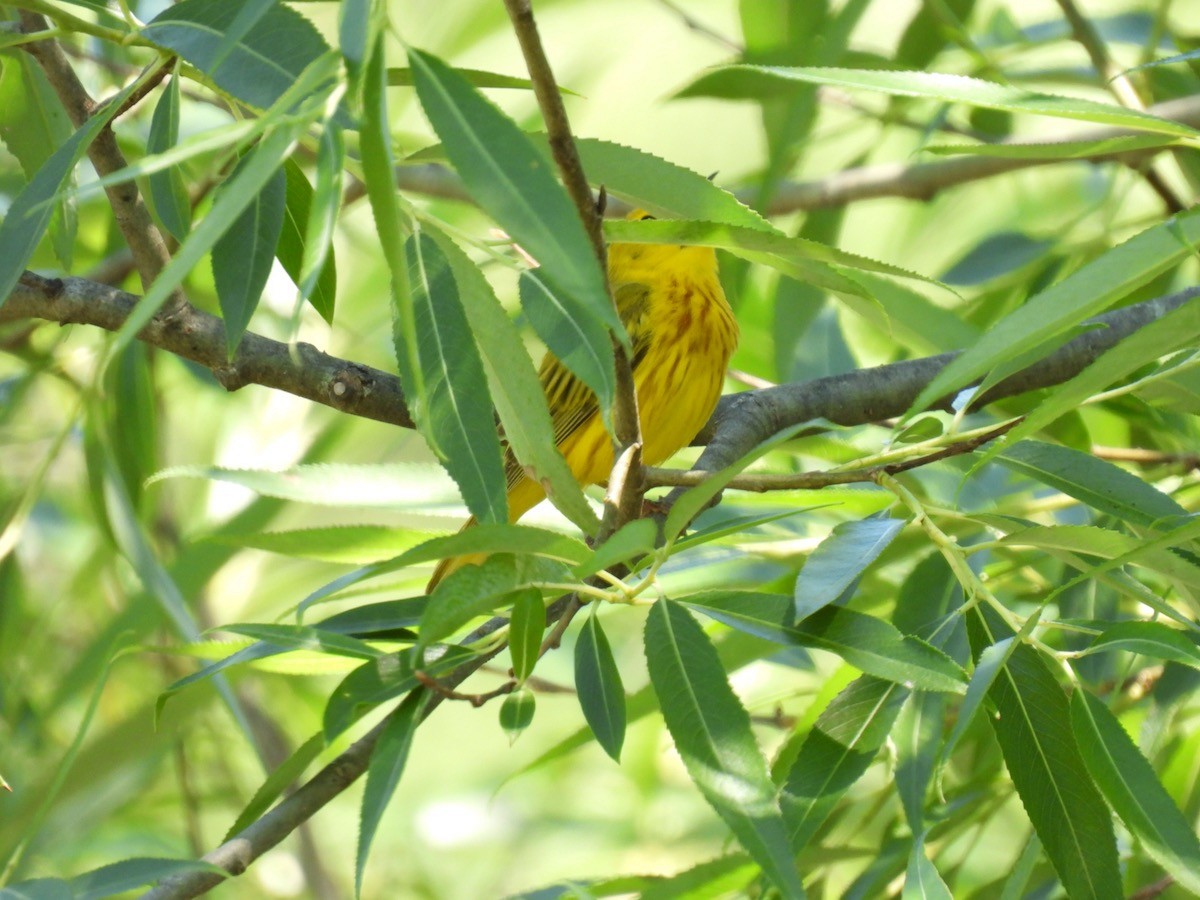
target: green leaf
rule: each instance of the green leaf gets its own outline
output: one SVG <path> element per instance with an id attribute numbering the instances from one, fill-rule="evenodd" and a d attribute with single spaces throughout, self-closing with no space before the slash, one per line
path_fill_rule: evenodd
<path id="1" fill-rule="evenodd" d="M 476 617 L 489 612 L 506 602 L 508 597 L 522 585 L 516 562 L 510 553 L 491 555 L 479 565 L 469 565 L 452 572 L 437 585 L 431 594 L 420 624 L 420 640 L 414 651 L 419 653 L 422 649 L 446 638 Z"/>
<path id="2" fill-rule="evenodd" d="M 1082 655 L 1119 650 L 1200 668 L 1200 647 L 1183 632 L 1159 622 L 1147 621 L 1131 621 L 1114 624 L 1105 629 L 1089 646 L 1082 651 Z"/>
<path id="3" fill-rule="evenodd" d="M 1193 348 L 1200 333 L 1200 303 L 1190 302 L 1156 320 L 1148 323 L 1104 353 L 1081 372 L 1065 382 L 1050 389 L 1048 393 L 1017 427 L 991 446 L 979 459 L 976 466 L 988 461 L 1007 447 L 1019 448 L 1018 442 L 1045 428 L 1060 417 L 1076 410 L 1090 397 L 1133 373 L 1141 367 L 1177 350 Z M 1143 484 L 1142 494 L 1158 491 L 1131 475 L 1125 475 L 1124 479 L 1114 476 L 1128 492 L 1139 493 L 1128 483 L 1133 480 Z"/>
<path id="4" fill-rule="evenodd" d="M 1091 159 L 1125 153 L 1170 147 L 1179 143 L 1175 137 L 1156 134 L 1130 134 L 1088 140 L 1058 141 L 1042 143 L 1006 143 L 927 145 L 922 147 L 922 151 L 938 155 L 965 155 L 1015 159 L 1047 160 Z"/>
<path id="5" fill-rule="evenodd" d="M 355 874 L 355 897 L 361 896 L 362 882 L 370 849 L 383 814 L 400 780 L 418 725 L 422 718 L 426 697 L 425 690 L 414 690 L 389 716 L 371 754 L 361 808 Z"/>
<path id="6" fill-rule="evenodd" d="M 0 57 L 0 139 L 18 161 L 27 180 L 31 180 L 49 160 L 53 152 L 69 140 L 73 130 L 70 120 L 41 67 L 27 53 Z M 47 225 L 55 252 L 64 269 L 70 270 L 77 227 L 74 201 L 65 197 L 58 200 Z"/>
<path id="7" fill-rule="evenodd" d="M 533 83 L 527 78 L 464 67 L 454 67 L 454 71 L 474 87 L 479 89 L 492 88 L 533 90 Z M 392 87 L 401 86 L 406 87 L 414 85 L 413 71 L 408 68 L 390 66 L 387 70 L 387 84 Z M 557 88 L 563 95 L 580 96 L 575 92 L 560 86 Z"/>
<path id="8" fill-rule="evenodd" d="M 872 518 L 838 524 L 808 557 L 796 580 L 794 591 L 795 603 L 795 622 L 801 622 L 809 616 L 837 600 L 850 586 L 881 554 L 906 524 L 905 520 Z"/>
<path id="9" fill-rule="evenodd" d="M 148 483 L 173 478 L 199 478 L 239 485 L 264 496 L 318 505 L 381 507 L 408 507 L 425 503 L 444 502 L 453 494 L 453 487 L 439 466 L 412 464 L 359 465 L 318 463 L 300 465 L 278 471 L 197 466 L 176 466 L 157 472 Z"/>
<path id="10" fill-rule="evenodd" d="M 597 396 L 602 414 L 607 415 L 615 395 L 614 354 L 608 331 L 604 322 L 593 316 L 579 315 L 570 295 L 550 280 L 550 275 L 540 267 L 521 272 L 518 287 L 521 304 L 534 330 L 547 346 L 548 350 L 584 382 Z"/>
<path id="11" fill-rule="evenodd" d="M 309 301 L 327 323 L 332 324 L 334 312 L 337 282 L 333 243 L 333 236 L 341 205 L 343 168 L 345 159 L 345 150 L 342 130 L 331 123 L 323 131 L 317 153 L 316 168 L 316 182 L 304 231 L 304 244 L 297 283 L 299 290 L 299 302 Z"/>
<path id="12" fill-rule="evenodd" d="M 501 727 L 509 738 L 511 745 L 520 735 L 532 722 L 536 707 L 536 696 L 526 688 L 519 688 L 506 696 L 499 709 L 499 720 Z"/>
<path id="13" fill-rule="evenodd" d="M 572 317 L 586 323 L 601 323 L 627 346 L 628 338 L 605 286 L 603 275 L 579 216 L 542 156 L 518 127 L 449 66 L 432 55 L 410 48 L 409 61 L 421 106 L 446 147 L 447 154 L 474 199 L 526 251 L 538 261 L 540 274 L 561 293 L 560 299 Z M 603 400 L 606 386 L 588 383 Z M 601 402 L 602 411 L 611 404 Z M 540 330 L 541 337 L 555 350 Z"/>
<path id="14" fill-rule="evenodd" d="M 531 359 L 519 350 L 523 345 L 519 330 L 508 317 L 487 279 L 460 247 L 439 231 L 429 228 L 429 232 L 443 251 L 457 280 L 460 298 L 473 331 L 508 446 L 518 460 L 533 471 L 531 476 L 547 488 L 550 501 L 586 534 L 594 534 L 599 527 L 599 522 L 554 440 L 554 430 L 543 389 Z"/>
<path id="15" fill-rule="evenodd" d="M 215 285 L 225 325 L 228 355 L 232 359 L 263 291 L 272 268 L 283 223 L 286 198 L 286 176 L 280 167 L 268 175 L 265 182 L 248 204 L 228 225 L 215 242 L 212 249 L 212 266 Z M 233 184 L 240 170 L 240 164 L 227 184 Z M 214 203 L 214 212 L 219 201 L 219 197 Z"/>
<path id="16" fill-rule="evenodd" d="M 787 838 L 775 793 L 763 756 L 752 734 L 749 717 L 730 687 L 714 648 L 696 622 L 683 607 L 663 597 L 652 606 L 645 626 L 645 647 L 651 682 L 659 699 L 666 725 L 693 781 L 780 892 L 789 899 L 805 896 Z"/>
<path id="17" fill-rule="evenodd" d="M 416 422 L 431 448 L 458 485 L 471 512 L 480 522 L 499 523 L 508 522 L 504 466 L 499 438 L 493 424 L 491 400 L 482 364 L 447 260 L 431 237 L 421 233 L 411 236 L 406 245 L 407 266 L 411 280 L 418 358 L 398 367 L 406 396 L 415 397 L 424 388 L 426 400 L 415 407 L 428 413 Z M 405 340 L 396 340 L 397 353 L 403 356 L 407 349 Z M 420 381 L 415 383 L 409 374 L 411 370 L 420 370 Z"/>
<path id="18" fill-rule="evenodd" d="M 731 627 L 776 643 L 822 649 L 835 653 L 863 672 L 888 680 L 937 691 L 963 692 L 966 678 L 959 666 L 942 652 L 917 638 L 903 635 L 886 621 L 841 607 L 826 607 L 796 625 L 792 625 L 792 600 L 787 595 L 732 591 L 714 591 L 684 596 L 679 602 Z"/>
<path id="19" fill-rule="evenodd" d="M 915 691 L 901 711 L 893 735 L 897 750 L 897 758 L 894 777 L 897 793 L 902 804 L 910 830 L 917 835 L 925 829 L 925 799 L 938 759 L 945 719 L 946 699 L 940 692 Z"/>
<path id="20" fill-rule="evenodd" d="M 1144 132 L 1193 138 L 1199 134 L 1187 125 L 1119 106 L 1078 98 L 1039 93 L 966 76 L 931 72 L 804 67 L 756 66 L 738 65 L 720 69 L 702 76 L 682 91 L 679 96 L 701 96 L 713 82 L 728 84 L 733 73 L 743 80 L 736 90 L 726 87 L 720 97 L 759 96 L 762 91 L 778 90 L 781 84 L 793 82 L 878 91 L 895 96 L 921 97 L 951 103 L 963 103 L 984 108 L 1113 125 Z"/>
<path id="21" fill-rule="evenodd" d="M 904 886 L 900 900 L 953 900 L 953 896 L 933 864 L 925 854 L 924 839 L 916 839 L 913 843 L 909 856 Z"/>
<path id="22" fill-rule="evenodd" d="M 802 744 L 798 757 L 788 773 L 780 798 L 791 846 L 796 852 L 805 847 L 844 794 L 862 775 L 874 759 L 889 734 L 909 691 L 894 683 L 863 675 L 839 693 L 819 717 Z"/>
<path id="23" fill-rule="evenodd" d="M 1200 895 L 1200 841 L 1156 776 L 1149 763 L 1105 703 L 1077 687 L 1071 701 L 1071 720 L 1077 743 L 1088 771 L 1108 802 L 1150 855 L 1186 890 Z"/>
<path id="24" fill-rule="evenodd" d="M 313 207 L 314 191 L 298 164 L 289 157 L 283 168 L 286 178 L 286 190 L 281 229 L 277 245 L 274 252 L 281 266 L 301 291 L 301 300 L 308 300 L 326 322 L 332 324 L 336 291 L 336 263 L 329 240 L 337 210 L 336 201 L 331 211 L 317 211 L 315 217 Z M 306 257 L 314 257 L 318 251 L 310 251 L 307 245 L 309 238 L 306 231 L 315 219 L 316 239 L 326 241 L 319 268 L 312 273 L 310 290 L 305 291 L 303 267 Z M 321 234 L 326 218 L 330 219 L 329 233 Z M 337 133 L 328 128 L 325 133 Z"/>
<path id="25" fill-rule="evenodd" d="M 625 695 L 621 677 L 607 638 L 594 609 L 587 618 L 576 642 L 574 661 L 576 691 L 584 717 L 600 745 L 613 760 L 619 763 L 626 729 Z"/>
<path id="26" fill-rule="evenodd" d="M 310 21 L 291 7 L 278 3 L 272 5 L 239 37 L 240 25 L 235 27 L 243 4 L 211 2 L 207 0 L 182 0 L 163 11 L 141 30 L 142 37 L 177 54 L 203 72 L 222 90 L 260 109 L 270 107 L 287 92 L 307 67 L 330 48 Z"/>
<path id="27" fill-rule="evenodd" d="M 412 531 L 384 525 L 355 525 L 351 526 L 334 526 L 275 532 L 258 532 L 245 534 L 224 532 L 206 536 L 204 540 L 228 546 L 250 547 L 287 556 L 361 565 L 395 557 L 432 538 L 429 533 Z"/>
<path id="28" fill-rule="evenodd" d="M 634 519 L 624 525 L 607 540 L 593 551 L 588 558 L 574 568 L 575 577 L 584 578 L 620 563 L 631 561 L 654 551 L 657 542 L 658 530 L 656 523 L 650 519 Z"/>
<path id="29" fill-rule="evenodd" d="M 924 389 L 913 404 L 912 411 L 923 409 L 938 399 L 954 392 L 1031 346 L 1036 346 L 1065 335 L 1074 327 L 1173 267 L 1193 253 L 1192 245 L 1200 240 L 1200 214 L 1191 212 L 1153 226 L 1097 257 L 1062 280 L 1031 298 L 1023 305 L 990 327 L 978 341 L 947 365 Z"/>
<path id="30" fill-rule="evenodd" d="M 988 692 L 1000 716 L 991 720 L 1016 791 L 1070 898 L 1122 898 L 1116 846 L 1110 814 L 1086 770 L 1071 728 L 1069 702 L 1042 656 L 1030 646 L 1017 642 Z M 980 612 L 975 609 L 967 620 L 972 647 L 979 653 L 993 640 Z"/>
<path id="31" fill-rule="evenodd" d="M 1153 541 L 1143 541 L 1118 531 L 1090 526 L 1033 526 L 1010 534 L 1003 539 L 1007 544 L 1031 546 L 1053 551 L 1066 551 L 1098 557 L 1107 561 L 1119 560 L 1148 568 L 1195 587 L 1200 587 L 1200 568 L 1183 556 L 1161 545 L 1171 541 L 1170 533 Z M 1093 572 L 1085 570 L 1085 577 L 1092 577 Z"/>
<path id="32" fill-rule="evenodd" d="M 595 138 L 580 138 L 576 142 L 584 169 L 593 185 L 603 185 L 608 193 L 634 201 L 660 217 L 710 222 L 774 232 L 777 228 L 758 213 L 707 177 L 641 149 Z"/>
<path id="33" fill-rule="evenodd" d="M 304 772 L 326 747 L 323 732 L 317 732 L 301 745 L 281 764 L 275 767 L 225 834 L 222 842 L 227 842 L 264 814 L 288 788 L 299 781 Z"/>
<path id="34" fill-rule="evenodd" d="M 546 626 L 546 607 L 540 591 L 534 588 L 518 591 L 513 597 L 513 607 L 510 620 L 508 641 L 513 663 L 513 677 L 522 684 L 532 673 L 538 661 L 543 636 Z"/>
<path id="35" fill-rule="evenodd" d="M 761 228 L 705 221 L 641 220 L 610 220 L 605 222 L 605 234 L 611 242 L 692 245 L 710 246 L 740 254 L 765 254 L 764 261 L 776 257 L 784 262 L 827 264 L 934 283 L 934 281 L 904 268 L 878 261 L 804 238 L 785 235 L 775 230 L 768 231 Z"/>
<path id="36" fill-rule="evenodd" d="M 169 234 L 182 243 L 191 227 L 191 205 L 179 166 L 172 166 L 147 176 L 147 192 L 159 221 Z M 175 146 L 179 139 L 180 93 L 180 80 L 177 68 L 156 104 L 147 138 L 146 151 L 150 156 L 165 152 Z"/>
<path id="37" fill-rule="evenodd" d="M 135 81 L 99 109 L 52 154 L 9 205 L 0 226 L 0 308 L 8 298 L 54 216 L 54 207 L 51 202 L 100 131 L 106 127 L 127 98 L 138 88 L 140 81 Z"/>
<path id="38" fill-rule="evenodd" d="M 240 623 L 220 626 L 220 630 L 249 637 L 288 650 L 307 649 L 329 654 L 369 660 L 384 657 L 385 653 L 358 639 L 310 626 L 278 624 L 258 624 Z"/>

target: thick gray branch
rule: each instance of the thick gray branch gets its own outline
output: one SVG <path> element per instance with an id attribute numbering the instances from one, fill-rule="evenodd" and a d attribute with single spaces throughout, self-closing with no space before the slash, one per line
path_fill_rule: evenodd
<path id="1" fill-rule="evenodd" d="M 207 367 L 227 390 L 233 391 L 251 383 L 282 390 L 351 414 L 409 428 L 414 426 L 395 375 L 361 364 L 329 356 L 306 343 L 290 346 L 250 332 L 245 334 L 232 361 L 228 361 L 223 320 L 183 303 L 153 319 L 138 335 L 139 339 Z M 116 332 L 140 298 L 109 286 L 79 278 L 48 279 L 26 272 L 0 311 L 0 323 L 28 318 L 42 318 L 63 324 L 82 323 Z"/>

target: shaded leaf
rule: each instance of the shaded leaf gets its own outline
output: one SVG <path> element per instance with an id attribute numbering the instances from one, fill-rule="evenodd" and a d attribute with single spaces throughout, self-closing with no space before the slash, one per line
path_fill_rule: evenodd
<path id="1" fill-rule="evenodd" d="M 832 531 L 808 557 L 796 580 L 794 591 L 795 602 L 794 609 L 795 621 L 799 622 L 838 599 L 886 548 L 906 524 L 903 519 L 871 518 L 838 524 Z"/>
<path id="2" fill-rule="evenodd" d="M 594 611 L 587 618 L 576 642 L 574 662 L 576 690 L 584 717 L 600 745 L 613 760 L 619 762 L 626 728 L 625 694 L 621 678 L 607 638 Z"/>

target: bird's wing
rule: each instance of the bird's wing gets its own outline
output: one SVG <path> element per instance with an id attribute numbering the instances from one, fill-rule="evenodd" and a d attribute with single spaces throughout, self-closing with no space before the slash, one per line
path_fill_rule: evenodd
<path id="1" fill-rule="evenodd" d="M 547 354 L 539 370 L 539 378 L 546 396 L 551 415 L 555 443 L 559 446 L 593 416 L 599 413 L 598 401 L 593 391 L 552 354 Z M 650 287 L 642 283 L 630 282 L 613 286 L 620 318 L 631 338 L 631 367 L 636 370 L 649 348 L 651 337 L 649 327 L 649 301 Z M 509 450 L 505 451 L 505 463 L 507 484 L 510 489 L 524 477 L 524 469 Z"/>

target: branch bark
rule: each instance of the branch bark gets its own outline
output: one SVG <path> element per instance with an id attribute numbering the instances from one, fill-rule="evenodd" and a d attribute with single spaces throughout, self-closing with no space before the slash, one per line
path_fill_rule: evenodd
<path id="1" fill-rule="evenodd" d="M 369 366 L 330 356 L 305 343 L 291 346 L 247 331 L 231 363 L 227 357 L 224 321 L 184 302 L 169 312 L 163 311 L 140 332 L 138 339 L 209 368 L 221 385 L 231 392 L 251 383 L 282 390 L 344 412 L 407 428 L 415 427 L 396 376 Z M 26 271 L 0 312 L 0 323 L 38 317 L 63 324 L 83 323 L 111 331 L 119 330 L 139 298 L 109 286 L 79 278 L 47 279 Z"/>

